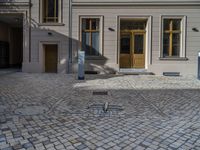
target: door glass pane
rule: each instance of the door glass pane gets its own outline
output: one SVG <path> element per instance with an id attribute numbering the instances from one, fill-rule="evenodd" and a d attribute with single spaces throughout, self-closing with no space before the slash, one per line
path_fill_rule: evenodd
<path id="1" fill-rule="evenodd" d="M 82 32 L 82 50 L 85 51 L 86 55 L 89 55 L 90 53 L 90 42 L 89 44 L 90 37 L 90 33 L 84 32 Z"/>
<path id="2" fill-rule="evenodd" d="M 135 35 L 134 38 L 134 54 L 143 54 L 144 52 L 144 35 Z"/>
<path id="3" fill-rule="evenodd" d="M 120 46 L 120 53 L 123 54 L 130 54 L 131 45 L 130 42 L 130 35 L 125 35 L 127 36 L 122 35 L 121 37 Z"/>
<path id="4" fill-rule="evenodd" d="M 174 33 L 172 37 L 172 56 L 179 56 L 180 52 L 180 34 L 178 33 Z"/>
<path id="5" fill-rule="evenodd" d="M 169 41 L 170 34 L 169 33 L 165 33 L 163 39 L 163 56 L 166 57 L 164 56 L 169 56 L 169 47 L 170 43 L 169 45 L 170 39 Z"/>
<path id="6" fill-rule="evenodd" d="M 90 55 L 99 55 L 99 32 L 92 32 L 92 54 Z"/>

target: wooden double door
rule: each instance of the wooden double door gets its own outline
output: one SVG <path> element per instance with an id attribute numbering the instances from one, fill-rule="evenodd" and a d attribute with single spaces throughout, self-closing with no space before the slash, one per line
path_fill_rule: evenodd
<path id="1" fill-rule="evenodd" d="M 145 67 L 145 42 L 146 36 L 145 31 L 129 30 L 125 30 L 127 31 L 121 31 L 120 36 L 120 68 L 129 68 L 140 69 L 144 69 Z"/>

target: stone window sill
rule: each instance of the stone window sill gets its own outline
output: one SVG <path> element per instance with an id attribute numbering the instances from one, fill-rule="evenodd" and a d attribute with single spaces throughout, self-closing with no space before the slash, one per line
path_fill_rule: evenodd
<path id="1" fill-rule="evenodd" d="M 62 23 L 40 23 L 37 25 L 42 26 L 64 26 L 66 24 Z"/>

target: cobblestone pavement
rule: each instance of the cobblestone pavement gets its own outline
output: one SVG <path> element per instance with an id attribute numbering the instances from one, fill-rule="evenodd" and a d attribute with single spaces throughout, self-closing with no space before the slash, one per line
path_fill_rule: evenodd
<path id="1" fill-rule="evenodd" d="M 0 71 L 0 150 L 31 150 L 36 149 L 41 150 L 45 149 L 50 150 L 86 150 L 93 149 L 102 150 L 106 149 L 117 150 L 121 149 L 126 150 L 136 149 L 137 150 L 166 150 L 164 149 L 174 150 L 178 149 L 183 150 L 200 150 L 200 81 L 192 77 L 173 77 L 151 76 L 133 76 L 91 75 L 84 81 L 77 81 L 75 75 L 49 74 L 30 74 L 18 72 L 10 72 Z M 103 110 L 103 104 L 108 102 L 108 110 Z"/>

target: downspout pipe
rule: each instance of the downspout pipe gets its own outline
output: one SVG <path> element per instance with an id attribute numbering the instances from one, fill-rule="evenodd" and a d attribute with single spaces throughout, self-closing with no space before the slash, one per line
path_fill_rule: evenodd
<path id="1" fill-rule="evenodd" d="M 32 19 L 31 12 L 32 2 L 33 1 L 29 0 L 29 64 L 31 61 L 31 17 Z"/>
<path id="2" fill-rule="evenodd" d="M 71 71 L 72 59 L 72 0 L 69 0 L 69 22 L 68 27 L 69 25 L 69 32 L 68 30 L 69 34 L 69 38 L 68 43 L 69 41 L 68 47 L 69 51 L 68 56 L 68 65 L 67 72 L 68 74 L 71 73 L 70 69 Z"/>

